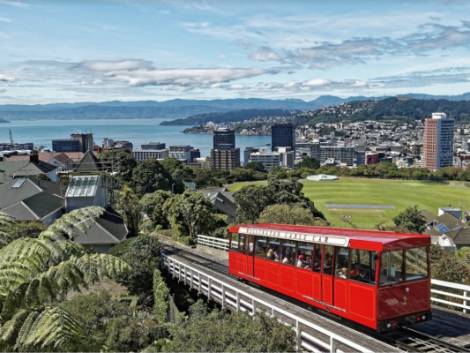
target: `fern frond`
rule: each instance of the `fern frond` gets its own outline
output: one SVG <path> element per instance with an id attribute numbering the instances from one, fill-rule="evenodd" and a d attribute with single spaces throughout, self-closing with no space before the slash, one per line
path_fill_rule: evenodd
<path id="1" fill-rule="evenodd" d="M 96 206 L 91 206 L 74 210 L 64 215 L 58 219 L 50 226 L 45 231 L 40 234 L 40 238 L 47 238 L 53 240 L 73 240 L 76 232 L 85 232 L 93 223 L 97 219 L 105 212 L 104 208 Z"/>
<path id="2" fill-rule="evenodd" d="M 57 306 L 51 306 L 44 309 L 32 322 L 28 322 L 28 325 L 18 337 L 15 348 L 21 351 L 34 349 L 49 350 L 56 350 L 60 348 L 62 350 L 67 350 L 67 347 L 72 347 L 78 343 L 81 339 L 85 339 L 85 335 L 81 323 L 74 318 L 69 312 L 62 308 Z"/>

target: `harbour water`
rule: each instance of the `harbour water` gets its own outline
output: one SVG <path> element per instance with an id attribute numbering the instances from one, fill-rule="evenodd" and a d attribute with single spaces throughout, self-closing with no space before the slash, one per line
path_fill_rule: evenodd
<path id="1" fill-rule="evenodd" d="M 51 139 L 69 138 L 71 133 L 78 132 L 92 132 L 96 144 L 100 145 L 105 137 L 115 140 L 127 140 L 133 143 L 134 148 L 140 148 L 141 143 L 154 142 L 163 142 L 168 145 L 191 145 L 200 149 L 202 156 L 207 156 L 212 146 L 212 135 L 200 134 L 185 134 L 181 132 L 188 126 L 159 126 L 160 122 L 168 119 L 106 119 L 84 120 L 23 120 L 11 122 L 7 124 L 0 124 L 0 142 L 9 142 L 9 128 L 12 132 L 14 141 L 19 143 L 32 142 L 37 146 L 42 146 L 51 149 Z M 248 146 L 257 147 L 265 146 L 271 142 L 270 136 L 244 136 L 236 135 L 236 145 L 240 148 L 242 157 L 244 148 Z"/>

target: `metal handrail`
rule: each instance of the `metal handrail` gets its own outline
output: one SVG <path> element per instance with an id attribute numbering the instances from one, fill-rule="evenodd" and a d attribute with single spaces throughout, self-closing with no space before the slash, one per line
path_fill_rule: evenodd
<path id="1" fill-rule="evenodd" d="M 450 308 L 453 310 L 465 313 L 470 313 L 470 285 L 461 284 L 457 283 L 439 280 L 435 279 L 431 279 L 431 300 L 435 306 Z M 227 239 L 212 237 L 204 235 L 198 235 L 197 240 L 198 244 L 224 250 L 228 250 L 229 240 Z"/>
<path id="2" fill-rule="evenodd" d="M 230 308 L 239 311 L 247 312 L 250 315 L 267 313 L 276 318 L 285 324 L 292 327 L 296 334 L 298 345 L 298 350 L 319 351 L 326 349 L 330 352 L 344 351 L 344 347 L 341 349 L 337 346 L 342 345 L 346 346 L 350 349 L 361 352 L 371 352 L 373 351 L 334 332 L 328 330 L 279 307 L 273 304 L 258 298 L 245 291 L 240 288 L 230 285 L 219 279 L 190 265 L 176 259 L 167 254 L 162 254 L 163 263 L 170 273 L 175 277 L 206 295 L 210 299 L 219 301 L 223 308 Z M 312 336 L 312 330 L 316 333 L 327 337 L 327 342 L 317 337 Z"/>

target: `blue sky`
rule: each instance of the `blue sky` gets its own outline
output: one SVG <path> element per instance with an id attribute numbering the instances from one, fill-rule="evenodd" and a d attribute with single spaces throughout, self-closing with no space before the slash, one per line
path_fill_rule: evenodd
<path id="1" fill-rule="evenodd" d="M 46 1 L 0 0 L 0 103 L 36 103 L 123 100 L 165 100 L 175 98 L 191 98 L 202 99 L 248 97 L 313 99 L 326 94 L 343 96 L 360 95 L 372 96 L 399 94 L 413 92 L 435 94 L 458 94 L 470 91 L 470 1 L 399 1 L 280 1 L 190 1 L 98 1 Z"/>

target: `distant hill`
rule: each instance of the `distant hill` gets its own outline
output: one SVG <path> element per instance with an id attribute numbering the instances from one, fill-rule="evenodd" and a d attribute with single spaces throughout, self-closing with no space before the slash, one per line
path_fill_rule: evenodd
<path id="1" fill-rule="evenodd" d="M 319 109 L 310 114 L 311 119 L 315 121 L 347 121 L 376 120 L 399 119 L 407 119 L 418 120 L 428 117 L 434 112 L 444 112 L 458 121 L 470 120 L 470 100 L 453 101 L 444 99 L 418 99 L 405 96 L 393 97 L 373 101 L 368 100 L 345 103 L 334 107 Z"/>
<path id="2" fill-rule="evenodd" d="M 329 95 L 325 95 L 309 101 L 298 99 L 265 99 L 255 98 L 200 100 L 176 99 L 165 101 L 142 101 L 130 102 L 114 101 L 95 103 L 97 102 L 66 103 L 35 105 L 0 105 L 0 118 L 12 121 L 31 119 L 58 119 L 62 120 L 69 119 L 127 119 L 138 118 L 143 119 L 156 118 L 179 119 L 196 115 L 211 113 L 224 113 L 237 110 L 260 110 L 313 111 L 324 107 L 340 105 L 347 102 L 354 102 L 366 100 L 381 101 L 388 97 L 365 97 L 361 96 L 344 98 Z M 408 94 L 398 98 L 418 99 L 423 100 L 470 101 L 470 93 L 457 96 L 434 96 L 422 94 Z"/>
<path id="3" fill-rule="evenodd" d="M 238 122 L 260 118 L 283 117 L 293 117 L 298 111 L 278 109 L 244 109 L 242 110 L 236 110 L 227 112 L 215 113 L 208 113 L 193 115 L 185 118 L 162 122 L 160 125 L 202 125 L 211 122 L 217 123 Z"/>
<path id="4" fill-rule="evenodd" d="M 253 98 L 241 99 L 190 100 L 178 99 L 160 102 L 156 101 L 149 101 L 127 102 L 116 101 L 97 103 L 90 102 L 84 103 L 70 103 L 35 105 L 0 105 L 0 116 L 12 120 L 39 119 L 74 119 L 141 118 L 161 118 L 176 119 L 198 114 L 211 113 L 221 113 L 235 110 L 266 109 L 295 110 L 306 111 L 333 104 L 338 104 L 347 100 L 342 98 L 331 96 L 323 96 L 308 102 L 298 99 L 277 100 Z"/>
<path id="5" fill-rule="evenodd" d="M 9 121 L 4 119 L 0 118 L 0 124 L 5 123 L 9 123 Z"/>

